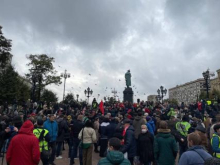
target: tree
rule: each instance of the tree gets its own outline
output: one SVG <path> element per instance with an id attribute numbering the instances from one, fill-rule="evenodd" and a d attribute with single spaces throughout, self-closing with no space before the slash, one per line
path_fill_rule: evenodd
<path id="1" fill-rule="evenodd" d="M 45 54 L 40 54 L 42 55 L 30 55 L 26 58 L 30 60 L 31 61 L 27 65 L 31 67 L 29 70 L 30 70 L 30 73 L 26 74 L 26 77 L 33 82 L 34 89 L 33 87 L 32 94 L 33 92 L 36 98 L 36 95 L 39 101 L 40 99 L 42 89 L 46 87 L 47 85 L 54 84 L 58 85 L 62 83 L 61 81 L 61 77 L 60 76 L 56 76 L 57 71 L 55 69 L 53 65 L 54 60 L 55 61 L 53 57 L 49 57 Z M 35 90 L 37 90 L 37 94 L 35 94 Z"/>
<path id="2" fill-rule="evenodd" d="M 25 82 L 25 80 L 20 77 L 18 73 L 14 71 L 14 69 L 11 65 L 6 68 L 0 74 L 0 104 L 7 101 L 9 103 L 13 103 L 15 99 L 16 100 L 22 102 L 27 100 L 28 99 L 29 99 L 30 94 L 30 90 L 28 86 Z"/>
<path id="3" fill-rule="evenodd" d="M 207 98 L 206 92 L 205 91 L 201 91 L 200 95 L 199 96 L 199 100 L 206 100 Z"/>
<path id="4" fill-rule="evenodd" d="M 41 100 L 45 102 L 46 100 L 47 103 L 52 102 L 57 102 L 58 100 L 57 96 L 53 91 L 46 89 L 45 88 L 42 94 L 41 99 Z"/>
<path id="5" fill-rule="evenodd" d="M 0 26 L 0 66 L 1 68 L 5 68 L 10 60 L 12 56 L 12 54 L 10 53 L 12 45 L 11 42 L 11 40 L 7 39 L 3 36 L 2 30 L 2 26 Z"/>
<path id="6" fill-rule="evenodd" d="M 175 99 L 164 99 L 163 103 L 164 102 L 168 102 L 170 104 L 174 105 L 178 105 L 178 101 Z"/>
<path id="7" fill-rule="evenodd" d="M 63 102 L 65 104 L 73 104 L 74 100 L 74 95 L 72 93 L 68 93 L 65 98 Z"/>

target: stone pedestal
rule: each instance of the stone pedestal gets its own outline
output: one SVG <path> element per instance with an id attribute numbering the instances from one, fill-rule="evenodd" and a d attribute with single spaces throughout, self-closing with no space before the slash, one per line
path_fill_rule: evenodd
<path id="1" fill-rule="evenodd" d="M 125 101 L 129 101 L 127 102 L 133 103 L 133 93 L 132 88 L 128 87 L 124 89 L 126 90 L 123 91 L 123 100 Z"/>

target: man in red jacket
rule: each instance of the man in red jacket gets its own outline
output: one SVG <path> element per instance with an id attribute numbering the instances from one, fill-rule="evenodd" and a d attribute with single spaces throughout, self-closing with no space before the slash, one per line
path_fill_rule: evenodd
<path id="1" fill-rule="evenodd" d="M 21 128 L 16 136 L 12 138 L 12 139 L 9 146 L 6 157 L 7 163 L 11 165 L 38 165 L 38 164 L 40 160 L 40 155 L 39 142 L 35 135 L 33 133 L 34 126 L 32 122 L 30 120 L 26 120 L 28 121 L 24 122 Z"/>

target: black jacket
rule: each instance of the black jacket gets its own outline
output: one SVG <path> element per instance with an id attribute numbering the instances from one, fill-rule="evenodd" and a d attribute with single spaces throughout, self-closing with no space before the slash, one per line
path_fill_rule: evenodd
<path id="1" fill-rule="evenodd" d="M 107 126 L 106 131 L 108 139 L 112 138 L 114 136 L 116 127 L 117 127 L 117 124 L 114 122 L 109 122 L 111 123 Z"/>
<path id="2" fill-rule="evenodd" d="M 144 164 L 154 160 L 153 149 L 154 138 L 152 134 L 149 131 L 143 134 L 142 132 L 138 137 L 137 152 L 137 154 L 140 158 L 141 163 L 145 163 Z"/>
<path id="3" fill-rule="evenodd" d="M 133 126 L 129 126 L 126 131 L 126 133 L 124 139 L 124 144 L 121 149 L 121 152 L 126 153 L 127 151 L 128 155 L 128 158 L 132 158 L 135 157 L 136 153 L 136 142 L 134 133 L 134 129 Z"/>
<path id="4" fill-rule="evenodd" d="M 60 119 L 57 120 L 58 126 L 58 131 L 57 142 L 63 142 L 65 138 L 64 137 L 64 136 L 67 131 L 69 131 L 68 128 L 68 126 L 65 120 L 60 118 Z"/>
<path id="5" fill-rule="evenodd" d="M 70 133 L 71 138 L 77 138 L 78 140 L 78 135 L 83 127 L 84 127 L 84 123 L 83 125 L 82 121 L 78 120 L 72 120 L 71 125 L 70 123 L 71 131 L 71 135 Z"/>

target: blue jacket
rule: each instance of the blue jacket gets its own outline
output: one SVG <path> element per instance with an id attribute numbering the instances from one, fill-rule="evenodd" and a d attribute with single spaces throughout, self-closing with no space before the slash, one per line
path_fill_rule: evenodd
<path id="1" fill-rule="evenodd" d="M 183 153 L 179 161 L 179 164 L 177 165 L 190 165 L 194 164 L 199 165 L 203 165 L 206 159 L 207 160 L 209 158 L 213 157 L 212 156 L 204 150 L 202 146 L 194 146 L 190 148 L 185 152 Z"/>
<path id="2" fill-rule="evenodd" d="M 58 132 L 58 125 L 56 121 L 52 122 L 48 119 L 48 121 L 47 119 L 44 123 L 44 128 L 48 130 L 49 132 L 50 138 L 51 136 L 50 142 L 53 142 L 57 140 Z"/>
<path id="3" fill-rule="evenodd" d="M 220 144 L 219 140 L 219 137 L 217 136 L 213 136 L 212 143 L 212 149 L 214 153 L 220 153 L 219 142 Z M 215 134 L 217 135 L 216 131 Z"/>
<path id="4" fill-rule="evenodd" d="M 148 131 L 153 135 L 154 135 L 155 129 L 155 125 L 153 120 L 149 120 L 151 121 L 148 121 L 146 125 L 147 125 Z"/>

